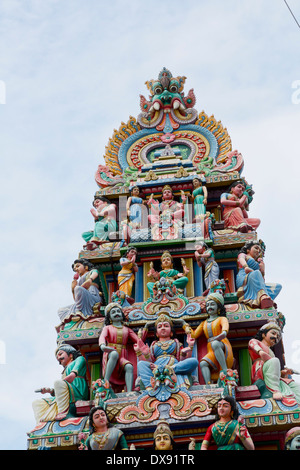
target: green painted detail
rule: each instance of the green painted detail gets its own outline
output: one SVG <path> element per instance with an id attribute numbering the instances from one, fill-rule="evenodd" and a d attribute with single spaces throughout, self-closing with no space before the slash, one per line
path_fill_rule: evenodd
<path id="1" fill-rule="evenodd" d="M 239 351 L 239 363 L 240 367 L 239 368 L 240 372 L 239 373 L 241 386 L 247 386 L 251 385 L 251 369 L 252 363 L 248 349 L 249 348 L 244 348 Z"/>

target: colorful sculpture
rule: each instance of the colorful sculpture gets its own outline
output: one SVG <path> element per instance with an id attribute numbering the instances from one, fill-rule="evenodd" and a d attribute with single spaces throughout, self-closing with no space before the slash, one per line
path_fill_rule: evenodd
<path id="1" fill-rule="evenodd" d="M 138 270 L 138 267 L 136 263 L 137 249 L 134 247 L 129 247 L 124 257 L 120 258 L 121 271 L 118 274 L 118 282 L 119 290 L 123 292 L 126 296 L 131 297 L 134 282 L 135 278 L 135 274 Z"/>
<path id="2" fill-rule="evenodd" d="M 297 426 L 292 428 L 286 433 L 285 440 L 285 450 L 300 450 L 300 427 Z"/>
<path id="3" fill-rule="evenodd" d="M 218 450 L 255 450 L 253 441 L 239 414 L 235 399 L 229 396 L 227 396 L 218 400 L 217 409 L 217 421 L 208 427 L 203 441 L 201 446 L 201 450 L 207 450 L 214 440 Z"/>
<path id="4" fill-rule="evenodd" d="M 134 378 L 134 368 L 132 363 L 129 359 L 129 354 L 128 350 L 130 343 L 134 344 L 140 342 L 140 340 L 133 330 L 124 325 L 125 316 L 121 307 L 118 303 L 110 303 L 105 310 L 105 325 L 99 337 L 99 345 L 100 349 L 103 353 L 102 364 L 102 368 L 104 376 L 104 381 L 109 381 L 111 385 L 117 387 L 125 385 L 127 392 L 131 392 L 133 388 Z"/>
<path id="5" fill-rule="evenodd" d="M 37 423 L 49 421 L 60 421 L 65 419 L 69 416 L 74 416 L 70 409 L 70 405 L 75 403 L 78 400 L 88 400 L 88 388 L 86 380 L 86 362 L 81 353 L 71 346 L 66 344 L 61 344 L 56 351 L 56 359 L 64 368 L 61 379 L 55 381 L 54 388 L 50 388 L 44 387 L 36 391 L 43 394 L 50 393 L 53 397 L 35 400 L 32 404 L 35 418 Z"/>
<path id="6" fill-rule="evenodd" d="M 223 216 L 225 228 L 229 228 L 241 232 L 248 232 L 255 231 L 260 224 L 260 220 L 253 218 L 248 218 L 248 214 L 247 212 L 248 208 L 249 196 L 246 190 L 245 183 L 242 181 L 235 181 L 229 188 L 229 192 L 221 194 L 221 202 L 223 209 Z"/>
<path id="7" fill-rule="evenodd" d="M 138 186 L 134 186 L 131 190 L 131 194 L 127 201 L 126 207 L 128 219 L 129 219 L 130 227 L 133 229 L 140 229 L 142 226 L 142 222 L 143 206 L 146 202 L 139 196 L 140 194 L 140 190 Z"/>
<path id="8" fill-rule="evenodd" d="M 239 270 L 236 279 L 237 294 L 238 296 L 239 302 L 247 305 L 253 308 L 259 308 L 263 309 L 272 307 L 275 299 L 281 290 L 281 284 L 266 284 L 264 278 L 265 272 L 265 268 L 262 256 L 262 247 L 260 242 L 253 242 L 253 241 L 245 244 L 241 250 L 237 260 Z"/>
<path id="9" fill-rule="evenodd" d="M 79 447 L 80 450 L 102 450 L 106 451 L 115 450 L 128 450 L 127 442 L 123 432 L 110 424 L 106 411 L 102 406 L 98 406 L 92 408 L 89 414 L 89 421 L 90 433 L 86 440 Z M 85 436 L 79 435 L 79 440 L 84 439 Z"/>
<path id="10" fill-rule="evenodd" d="M 210 289 L 211 284 L 215 281 L 219 279 L 219 275 L 220 271 L 219 267 L 215 260 L 215 255 L 213 249 L 208 247 L 203 241 L 195 246 L 196 250 L 195 252 L 195 256 L 198 266 L 200 267 L 204 266 L 204 280 L 206 289 Z"/>
<path id="11" fill-rule="evenodd" d="M 300 405 L 300 385 L 291 378 L 293 371 L 287 368 L 281 370 L 280 360 L 275 355 L 272 349 L 280 340 L 282 332 L 277 322 L 271 321 L 262 326 L 255 337 L 249 341 L 248 346 L 250 356 L 253 362 L 251 373 L 252 382 L 263 381 L 269 394 L 273 399 L 282 401 L 288 403 L 289 399 L 294 399 Z"/>
<path id="12" fill-rule="evenodd" d="M 91 213 L 94 218 L 95 224 L 93 231 L 84 232 L 82 235 L 83 238 L 87 244 L 87 249 L 91 250 L 99 245 L 108 241 L 110 233 L 117 231 L 117 206 L 113 204 L 106 198 L 96 193 L 94 197 L 93 206 Z"/>
<path id="13" fill-rule="evenodd" d="M 204 379 L 207 384 L 211 382 L 211 369 L 215 372 L 226 371 L 232 367 L 233 363 L 233 354 L 231 346 L 227 336 L 229 329 L 229 323 L 226 315 L 226 311 L 224 305 L 224 299 L 222 295 L 218 293 L 212 293 L 207 296 L 206 301 L 206 310 L 209 318 L 202 322 L 200 324 L 195 331 L 191 330 L 191 337 L 195 339 L 204 334 L 207 340 L 207 353 L 200 361 L 200 367 Z"/>
<path id="14" fill-rule="evenodd" d="M 167 400 L 173 392 L 181 388 L 190 388 L 190 382 L 189 377 L 198 366 L 198 362 L 196 358 L 191 357 L 194 344 L 194 340 L 188 336 L 187 341 L 188 347 L 184 348 L 174 336 L 173 322 L 167 314 L 161 314 L 155 322 L 148 322 L 144 327 L 142 339 L 145 339 L 149 326 L 154 323 L 157 340 L 152 342 L 150 347 L 146 353 L 141 350 L 138 345 L 134 347 L 138 358 L 138 373 L 145 388 L 149 391 L 154 391 L 153 395 L 162 401 Z"/>
<path id="15" fill-rule="evenodd" d="M 173 190 L 169 185 L 165 185 L 162 190 L 162 201 L 160 202 L 154 198 L 152 193 L 147 202 L 149 209 L 149 214 L 148 218 L 151 228 L 152 238 L 156 240 L 173 239 L 178 238 L 179 229 L 182 227 L 184 218 L 184 204 L 187 198 L 183 191 L 181 193 L 181 198 L 182 202 L 178 202 L 174 199 Z"/>
<path id="16" fill-rule="evenodd" d="M 153 435 L 154 439 L 154 449 L 157 450 L 162 451 L 173 450 L 175 442 L 174 444 L 173 434 L 167 421 L 161 420 L 158 424 L 155 431 Z"/>
<path id="17" fill-rule="evenodd" d="M 94 308 L 97 303 L 102 303 L 102 299 L 99 290 L 100 284 L 98 271 L 94 267 L 92 263 L 85 259 L 76 259 L 72 265 L 72 268 L 75 273 L 71 286 L 73 296 L 75 303 L 59 309 L 58 312 L 59 317 L 62 323 L 65 323 L 71 320 L 75 316 L 85 320 L 94 315 Z"/>
<path id="18" fill-rule="evenodd" d="M 203 181 L 199 178 L 194 178 L 193 181 L 193 187 L 192 198 L 194 205 L 194 209 L 195 219 L 203 219 L 206 213 L 207 198 L 208 196 L 207 190 L 206 186 L 203 186 Z"/>
<path id="19" fill-rule="evenodd" d="M 188 276 L 189 270 L 183 262 L 183 273 L 181 273 L 177 270 L 173 268 L 173 260 L 171 254 L 166 250 L 161 257 L 161 265 L 162 269 L 159 273 L 155 271 L 152 265 L 148 273 L 148 277 L 154 281 L 152 281 L 147 283 L 147 287 L 152 298 L 153 296 L 153 291 L 155 283 L 160 281 L 162 279 L 169 281 L 170 287 L 176 289 L 179 293 L 183 292 L 188 282 Z"/>

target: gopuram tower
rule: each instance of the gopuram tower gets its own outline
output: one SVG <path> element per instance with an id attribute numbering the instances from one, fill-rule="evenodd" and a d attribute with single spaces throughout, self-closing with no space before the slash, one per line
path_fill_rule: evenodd
<path id="1" fill-rule="evenodd" d="M 220 120 L 196 110 L 196 99 L 193 88 L 186 94 L 184 87 L 186 76 L 177 76 L 164 67 L 157 78 L 146 82 L 149 97 L 140 96 L 140 114 L 123 122 L 108 141 L 104 155 L 104 162 L 97 167 L 95 176 L 96 188 L 91 198 L 91 224 L 84 233 L 70 273 L 70 305 L 58 308 L 57 344 L 58 378 L 51 389 L 41 389 L 39 397 L 32 405 L 37 425 L 28 433 L 28 449 L 123 449 L 150 450 L 165 432 L 173 447 L 180 450 L 237 446 L 282 450 L 298 434 L 294 429 L 300 425 L 300 390 L 285 362 L 282 335 L 286 319 L 276 308 L 281 285 L 269 279 L 264 263 L 265 242 L 259 238 L 260 214 L 250 214 L 254 192 L 251 182 L 243 175 L 244 159 L 239 151 L 233 150 L 230 135 Z M 234 430 L 222 421 L 219 403 L 229 398 Z M 234 419 L 233 407 L 240 417 Z"/>

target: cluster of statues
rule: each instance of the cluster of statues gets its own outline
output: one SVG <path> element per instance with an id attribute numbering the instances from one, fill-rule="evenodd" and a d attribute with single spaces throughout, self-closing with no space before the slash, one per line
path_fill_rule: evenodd
<path id="1" fill-rule="evenodd" d="M 165 185 L 162 190 L 161 201 L 152 195 L 146 200 L 140 196 L 140 189 L 137 185 L 132 188 L 126 204 L 126 218 L 122 220 L 120 229 L 122 241 L 125 245 L 129 243 L 132 232 L 150 226 L 153 239 L 174 239 L 178 237 L 179 229 L 186 223 L 199 223 L 204 239 L 211 238 L 210 229 L 215 216 L 207 210 L 208 193 L 205 179 L 197 176 L 192 180 L 193 188 L 191 193 L 181 190 L 179 200 L 176 199 L 171 186 Z M 256 231 L 261 221 L 256 218 L 249 218 L 247 213 L 253 192 L 243 180 L 233 182 L 227 192 L 222 194 L 220 199 L 222 210 L 222 218 L 224 222 L 224 228 L 242 232 Z M 95 222 L 94 229 L 83 233 L 82 237 L 86 243 L 85 248 L 91 250 L 110 240 L 110 236 L 118 231 L 117 216 L 117 205 L 97 192 L 94 197 L 91 213 Z M 189 200 L 193 211 L 188 211 Z M 115 239 L 119 237 L 115 234 Z"/>

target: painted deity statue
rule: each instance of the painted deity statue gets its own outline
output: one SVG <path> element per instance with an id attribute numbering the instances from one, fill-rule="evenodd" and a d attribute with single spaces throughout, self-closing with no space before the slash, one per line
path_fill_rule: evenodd
<path id="1" fill-rule="evenodd" d="M 32 404 L 35 417 L 37 423 L 49 421 L 59 421 L 72 416 L 70 405 L 75 403 L 78 400 L 87 400 L 89 395 L 86 377 L 86 372 L 87 368 L 86 361 L 79 351 L 67 344 L 63 344 L 56 349 L 56 359 L 64 368 L 61 379 L 54 381 L 54 388 L 50 388 L 44 387 L 39 390 L 42 394 L 50 393 L 51 398 L 44 398 L 36 400 Z"/>
<path id="2" fill-rule="evenodd" d="M 192 198 L 194 205 L 194 209 L 195 219 L 204 219 L 206 213 L 207 197 L 208 195 L 206 186 L 203 186 L 202 180 L 199 178 L 194 178 L 193 181 L 193 185 Z"/>
<path id="3" fill-rule="evenodd" d="M 156 450 L 165 451 L 170 450 L 174 450 L 174 441 L 173 434 L 167 421 L 161 420 L 158 424 L 155 431 L 153 435 L 154 441 L 154 449 Z"/>
<path id="4" fill-rule="evenodd" d="M 129 221 L 130 225 L 132 229 L 138 229 L 142 228 L 142 224 L 143 206 L 146 202 L 140 196 L 140 190 L 138 186 L 134 186 L 131 190 L 131 194 L 127 201 L 126 208 Z"/>
<path id="5" fill-rule="evenodd" d="M 91 213 L 94 219 L 95 223 L 94 229 L 83 233 L 82 236 L 86 243 L 88 249 L 95 249 L 98 245 L 109 241 L 109 236 L 111 232 L 115 232 L 117 229 L 117 209 L 116 205 L 111 203 L 108 199 L 96 193 L 94 197 L 93 206 Z"/>
<path id="6" fill-rule="evenodd" d="M 210 445 L 214 443 L 217 447 L 218 450 L 255 450 L 253 441 L 243 421 L 239 415 L 238 409 L 234 398 L 230 396 L 226 396 L 218 400 L 217 407 L 217 421 L 212 424 L 208 428 L 201 446 L 201 450 L 208 450 Z"/>
<path id="7" fill-rule="evenodd" d="M 287 431 L 285 438 L 285 450 L 300 450 L 300 428 L 299 426 L 291 428 L 289 431 Z"/>
<path id="8" fill-rule="evenodd" d="M 249 201 L 249 195 L 246 190 L 246 184 L 242 181 L 235 181 L 230 187 L 228 193 L 223 193 L 221 196 L 221 201 L 224 222 L 225 228 L 232 229 L 241 232 L 246 232 L 256 231 L 256 230 L 260 224 L 260 219 L 254 218 L 248 218 L 248 213 L 247 213 Z"/>
<path id="9" fill-rule="evenodd" d="M 197 358 L 191 357 L 194 344 L 194 341 L 188 334 L 187 341 L 188 346 L 184 348 L 177 338 L 174 338 L 174 333 L 173 322 L 169 316 L 162 313 L 155 322 L 147 322 L 142 332 L 142 339 L 145 340 L 150 325 L 154 323 L 157 340 L 152 342 L 148 351 L 142 351 L 137 344 L 134 348 L 138 358 L 137 368 L 139 376 L 146 390 L 155 390 L 155 394 L 162 401 L 168 398 L 174 389 L 181 388 L 189 388 L 190 384 L 189 377 L 198 366 Z M 163 375 L 163 383 L 159 383 L 161 379 Z M 182 319 L 180 323 L 184 323 Z"/>
<path id="10" fill-rule="evenodd" d="M 140 343 L 140 339 L 135 332 L 124 324 L 125 317 L 121 306 L 117 303 L 110 303 L 105 310 L 105 325 L 99 337 L 99 345 L 100 349 L 103 353 L 102 364 L 102 368 L 105 380 L 109 381 L 113 386 L 123 386 L 125 383 L 127 392 L 131 392 L 133 388 L 134 374 L 134 368 L 132 363 L 129 359 L 128 350 L 130 343 L 133 344 Z"/>
<path id="11" fill-rule="evenodd" d="M 252 241 L 245 244 L 238 256 L 237 261 L 239 270 L 236 278 L 236 282 L 238 301 L 247 305 L 253 308 L 259 308 L 263 309 L 272 307 L 275 299 L 281 290 L 282 286 L 279 284 L 267 284 L 264 279 L 265 273 L 265 267 L 262 256 L 263 252 L 261 242 L 256 242 Z"/>
<path id="12" fill-rule="evenodd" d="M 156 272 L 152 266 L 151 267 L 148 273 L 148 277 L 152 280 L 146 284 L 151 297 L 153 297 L 154 291 L 155 283 L 160 281 L 163 277 L 167 281 L 168 281 L 171 287 L 177 292 L 182 293 L 184 290 L 188 282 L 188 276 L 189 270 L 183 262 L 183 273 L 181 273 L 177 270 L 173 268 L 173 260 L 171 254 L 167 251 L 162 254 L 161 259 L 161 268 L 162 268 L 160 272 Z"/>
<path id="13" fill-rule="evenodd" d="M 229 329 L 229 323 L 226 315 L 226 311 L 224 305 L 224 299 L 222 295 L 218 293 L 211 293 L 206 298 L 206 310 L 209 317 L 200 324 L 195 331 L 191 330 L 191 337 L 196 339 L 202 335 L 205 335 L 207 342 L 207 354 L 201 358 L 200 365 L 201 371 L 206 384 L 211 383 L 211 370 L 214 372 L 218 372 L 222 371 L 226 373 L 227 369 L 231 369 L 233 362 L 233 355 L 232 348 L 228 339 L 227 336 Z"/>
<path id="14" fill-rule="evenodd" d="M 79 446 L 79 450 L 102 450 L 106 451 L 115 450 L 128 450 L 127 442 L 123 432 L 110 424 L 106 411 L 102 406 L 97 406 L 92 408 L 89 414 L 89 425 L 90 431 L 86 440 L 84 440 L 84 435 L 79 435 L 79 440 L 83 440 L 83 443 Z"/>
<path id="15" fill-rule="evenodd" d="M 182 226 L 184 217 L 184 203 L 186 202 L 187 198 L 183 191 L 181 191 L 181 198 L 182 202 L 178 202 L 174 199 L 173 190 L 169 185 L 165 185 L 162 190 L 162 201 L 160 202 L 154 198 L 152 193 L 147 202 L 149 209 L 148 221 L 150 223 L 153 239 L 172 239 L 177 238 L 179 228 Z"/>
<path id="16" fill-rule="evenodd" d="M 102 299 L 100 295 L 99 288 L 100 286 L 99 273 L 89 261 L 85 259 L 76 259 L 72 265 L 72 268 L 75 273 L 71 286 L 73 296 L 75 303 L 59 309 L 58 315 L 63 324 L 64 323 L 71 321 L 74 316 L 79 317 L 84 320 L 86 320 L 94 314 L 94 308 L 97 303 L 102 303 Z"/>
<path id="17" fill-rule="evenodd" d="M 213 249 L 208 247 L 203 241 L 195 246 L 196 249 L 194 254 L 198 265 L 200 267 L 204 266 L 204 279 L 206 290 L 210 288 L 212 283 L 218 279 L 219 279 L 219 275 L 220 271 L 219 267 L 215 260 L 215 254 Z"/>
<path id="18" fill-rule="evenodd" d="M 134 282 L 135 278 L 135 274 L 138 270 L 138 267 L 136 263 L 137 249 L 134 247 L 130 247 L 127 251 L 124 257 L 120 258 L 121 271 L 118 274 L 118 282 L 119 290 L 123 292 L 126 296 L 131 297 Z"/>
<path id="19" fill-rule="evenodd" d="M 126 245 L 129 243 L 133 231 L 139 230 L 147 226 L 148 226 L 147 217 L 147 209 L 143 206 L 148 203 L 140 197 L 140 188 L 137 186 L 133 186 L 130 192 L 130 195 L 127 200 L 126 207 L 126 219 L 121 222 L 122 226 L 122 230 L 123 244 Z"/>
<path id="20" fill-rule="evenodd" d="M 253 363 L 251 371 L 252 384 L 259 380 L 263 380 L 267 390 L 269 391 L 271 396 L 276 400 L 284 401 L 287 399 L 292 398 L 296 400 L 299 405 L 300 401 L 300 385 L 291 378 L 293 371 L 287 368 L 281 370 L 280 360 L 276 357 L 272 349 L 281 339 L 281 329 L 277 323 L 273 322 L 268 322 L 260 328 L 255 338 L 251 339 L 248 344 L 249 353 Z"/>

